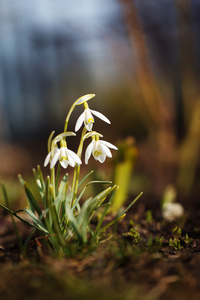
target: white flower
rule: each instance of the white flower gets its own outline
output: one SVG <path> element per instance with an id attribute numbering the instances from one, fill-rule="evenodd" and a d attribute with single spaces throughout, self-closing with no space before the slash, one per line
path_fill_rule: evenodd
<path id="1" fill-rule="evenodd" d="M 106 141 L 102 140 L 92 140 L 92 141 L 88 146 L 85 153 L 85 163 L 87 164 L 89 159 L 91 155 L 92 154 L 95 159 L 95 160 L 99 160 L 102 164 L 105 161 L 106 157 L 112 157 L 112 154 L 109 148 L 117 150 L 118 148 L 112 144 Z"/>
<path id="2" fill-rule="evenodd" d="M 179 203 L 165 203 L 163 207 L 162 215 L 165 221 L 170 222 L 172 222 L 178 219 L 183 216 L 184 212 L 184 210 L 183 206 Z"/>
<path id="3" fill-rule="evenodd" d="M 54 153 L 50 163 L 50 167 L 51 169 L 54 167 L 58 160 L 63 168 L 67 168 L 68 164 L 69 165 L 73 167 L 77 164 L 79 165 L 82 163 L 80 159 L 77 154 L 70 150 L 66 147 L 62 147 L 59 149 L 56 147 L 55 149 L 54 147 Z M 45 166 L 49 163 L 51 155 L 51 151 L 47 156 L 45 160 Z M 56 152 L 55 150 L 56 149 Z"/>
<path id="4" fill-rule="evenodd" d="M 50 161 L 51 159 L 51 150 L 47 155 L 44 162 L 44 167 L 46 167 Z M 59 151 L 58 147 L 55 147 L 53 151 L 53 156 Z"/>
<path id="5" fill-rule="evenodd" d="M 107 117 L 106 117 L 101 113 L 94 110 L 88 109 L 90 108 L 85 108 L 84 112 L 80 115 L 76 123 L 75 127 L 75 131 L 78 131 L 84 122 L 84 124 L 88 131 L 91 131 L 93 126 L 94 120 L 93 114 L 104 121 L 105 122 L 109 124 L 111 123 Z"/>

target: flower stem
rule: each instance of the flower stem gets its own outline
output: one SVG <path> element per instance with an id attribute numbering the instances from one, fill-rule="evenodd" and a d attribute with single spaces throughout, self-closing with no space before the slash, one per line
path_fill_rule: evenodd
<path id="1" fill-rule="evenodd" d="M 79 181 L 80 169 L 80 165 L 78 165 L 76 164 L 74 172 L 73 182 L 72 187 L 73 196 L 72 203 L 72 207 L 74 203 L 77 195 L 78 185 Z M 84 127 L 82 131 L 82 133 L 79 146 L 78 149 L 77 154 L 79 157 L 81 159 L 83 147 L 84 140 L 84 136 L 87 131 L 86 127 Z"/>
<path id="2" fill-rule="evenodd" d="M 71 115 L 75 107 L 75 105 L 73 104 L 70 109 L 66 118 L 64 128 L 64 132 L 68 131 L 67 130 L 68 123 Z"/>
<path id="3" fill-rule="evenodd" d="M 55 184 L 55 193 L 57 191 L 58 183 L 61 169 L 61 166 L 59 162 L 56 175 Z"/>
<path id="4" fill-rule="evenodd" d="M 56 192 L 55 189 L 55 168 L 53 167 L 50 172 L 51 172 L 51 174 L 50 179 L 51 177 L 50 181 L 53 188 L 53 192 L 54 198 L 55 199 Z"/>

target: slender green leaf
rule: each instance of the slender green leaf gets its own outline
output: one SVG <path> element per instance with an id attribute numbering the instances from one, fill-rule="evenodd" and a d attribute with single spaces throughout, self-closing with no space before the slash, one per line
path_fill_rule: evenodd
<path id="1" fill-rule="evenodd" d="M 79 183 L 78 187 L 80 187 L 83 182 L 94 172 L 93 170 L 87 174 Z"/>
<path id="2" fill-rule="evenodd" d="M 98 232 L 95 233 L 99 235 L 104 231 L 110 226 L 116 223 L 126 215 L 126 213 L 136 201 L 140 198 L 143 193 L 140 193 L 129 205 L 125 210 L 123 210 L 119 213 L 118 214 L 115 219 L 100 230 L 98 234 Z"/>
<path id="3" fill-rule="evenodd" d="M 60 183 L 58 190 L 58 196 L 59 196 L 63 195 L 63 199 L 64 197 L 65 199 L 68 185 L 68 174 L 65 174 L 61 182 Z"/>
<path id="4" fill-rule="evenodd" d="M 126 214 L 121 215 L 120 217 L 116 218 L 108 224 L 102 228 L 99 232 L 99 233 L 96 234 L 99 235 L 103 232 L 109 227 L 120 221 L 120 220 L 126 216 Z"/>
<path id="5" fill-rule="evenodd" d="M 34 223 L 36 228 L 41 231 L 45 233 L 45 234 L 49 234 L 49 232 L 42 222 L 40 220 L 33 212 L 33 211 L 28 208 L 23 210 L 26 211 L 29 216 L 30 216 Z"/>
<path id="6" fill-rule="evenodd" d="M 51 150 L 51 144 L 53 136 L 55 132 L 56 131 L 52 131 L 48 139 L 47 145 L 48 149 L 48 152 L 52 151 Z"/>
<path id="7" fill-rule="evenodd" d="M 1 207 L 8 212 L 23 222 L 33 227 L 34 227 L 34 225 L 26 220 L 17 215 L 18 212 L 26 211 L 23 209 L 19 210 L 14 212 L 14 211 L 11 210 L 2 204 L 0 204 L 0 208 Z"/>
<path id="8" fill-rule="evenodd" d="M 43 201 L 44 206 L 45 204 L 45 185 L 43 181 L 40 176 L 34 168 L 33 171 L 33 172 L 37 186 L 41 197 Z"/>
<path id="9" fill-rule="evenodd" d="M 42 215 L 42 212 L 37 203 L 28 186 L 26 182 L 24 182 L 24 186 L 28 199 L 29 204 L 32 211 L 34 212 L 36 211 L 39 216 Z"/>
<path id="10" fill-rule="evenodd" d="M 141 192 L 129 205 L 126 209 L 122 211 L 121 215 L 124 215 L 132 206 L 132 205 L 136 203 L 141 196 L 142 196 L 143 192 Z"/>
<path id="11" fill-rule="evenodd" d="M 57 237 L 57 238 L 59 241 L 58 245 L 61 244 L 59 245 L 65 246 L 65 242 L 63 238 L 62 231 L 61 227 L 60 226 L 59 217 L 57 212 L 56 209 L 54 201 L 54 192 L 53 187 L 50 183 L 49 190 L 49 197 L 50 195 L 49 202 L 49 208 L 51 217 L 53 222 L 52 223 L 52 228 Z"/>
<path id="12" fill-rule="evenodd" d="M 35 212 L 35 211 L 40 215 L 42 214 L 41 210 L 38 205 L 27 184 L 22 177 L 20 173 L 18 176 L 18 178 L 20 182 L 24 187 L 28 200 L 29 205 L 32 211 Z"/>
<path id="13" fill-rule="evenodd" d="M 1 184 L 2 192 L 3 196 L 5 204 L 6 204 L 9 210 L 10 215 L 12 220 L 13 225 L 17 238 L 19 245 L 19 246 L 22 250 L 22 251 L 24 250 L 21 238 L 15 221 L 13 215 L 8 197 L 6 189 L 4 184 L 3 183 Z M 1 207 L 5 209 L 5 207 L 2 207 L 1 205 Z"/>
<path id="14" fill-rule="evenodd" d="M 45 188 L 45 183 L 43 177 L 42 171 L 40 165 L 37 165 L 37 172 L 40 180 L 42 184 L 43 188 Z"/>
<path id="15" fill-rule="evenodd" d="M 108 205 L 106 208 L 105 206 L 104 212 L 103 212 L 101 217 L 96 227 L 95 234 L 96 235 L 97 235 L 99 231 L 103 221 L 107 213 L 109 207 Z M 112 192 L 111 196 L 108 202 L 109 205 L 111 204 L 114 197 L 117 191 L 118 187 L 115 185 L 114 187 L 113 185 Z"/>
<path id="16" fill-rule="evenodd" d="M 48 208 L 49 209 L 50 195 L 49 186 L 50 188 L 50 178 L 51 177 L 47 176 L 45 188 L 45 208 Z M 48 210 L 48 212 L 46 214 L 46 223 L 48 228 L 52 228 L 52 223 L 53 221 L 51 217 L 50 211 Z"/>
<path id="17" fill-rule="evenodd" d="M 81 243 L 83 242 L 83 238 L 81 232 L 77 223 L 77 221 L 74 215 L 73 214 L 72 210 L 70 210 L 66 213 L 68 214 L 69 223 L 75 232 L 78 238 Z"/>
<path id="18" fill-rule="evenodd" d="M 22 176 L 20 175 L 22 174 L 18 174 L 18 178 L 20 182 L 22 185 L 23 186 L 24 186 L 24 182 L 25 182 Z"/>

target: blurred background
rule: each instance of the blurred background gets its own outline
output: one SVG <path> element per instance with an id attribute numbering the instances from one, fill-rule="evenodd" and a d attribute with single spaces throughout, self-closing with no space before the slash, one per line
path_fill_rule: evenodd
<path id="1" fill-rule="evenodd" d="M 66 115 L 72 103 L 81 96 L 88 93 L 95 93 L 96 97 L 90 103 L 90 107 L 105 114 L 113 123 L 109 126 L 100 121 L 96 121 L 96 129 L 104 134 L 104 139 L 116 144 L 120 149 L 108 164 L 113 170 L 116 181 L 120 181 L 120 174 L 126 174 L 126 184 L 124 188 L 127 194 L 134 195 L 141 191 L 160 200 L 166 188 L 172 185 L 176 190 L 181 201 L 193 197 L 199 198 L 200 117 L 200 95 L 199 84 L 200 62 L 200 2 L 196 0 L 108 0 L 97 1 L 87 0 L 82 1 L 54 0 L 43 1 L 39 0 L 0 0 L 0 178 L 14 186 L 13 179 L 19 173 L 29 174 L 38 163 L 42 165 L 47 152 L 46 143 L 51 130 L 56 130 L 57 134 L 63 131 L 63 126 Z M 70 130 L 74 130 L 75 121 L 82 111 L 82 107 L 78 107 L 73 116 Z M 71 138 L 70 147 L 76 149 L 76 143 Z"/>

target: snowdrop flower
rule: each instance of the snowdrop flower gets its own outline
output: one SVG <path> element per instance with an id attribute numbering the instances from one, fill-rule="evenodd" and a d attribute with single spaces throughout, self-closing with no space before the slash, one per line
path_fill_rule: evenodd
<path id="1" fill-rule="evenodd" d="M 75 128 L 76 133 L 81 127 L 83 123 L 88 131 L 91 131 L 93 126 L 94 120 L 93 114 L 94 115 L 101 119 L 105 122 L 109 124 L 111 123 L 107 117 L 106 117 L 101 113 L 97 111 L 89 109 L 89 108 L 87 104 L 88 103 L 84 103 L 85 108 L 84 112 L 80 115 L 76 123 Z"/>
<path id="2" fill-rule="evenodd" d="M 109 148 L 117 150 L 118 148 L 112 144 L 108 142 L 103 140 L 99 140 L 99 136 L 95 136 L 95 140 L 94 138 L 91 143 L 88 146 L 85 153 L 85 163 L 88 164 L 88 161 L 91 155 L 92 154 L 94 158 L 102 163 L 105 161 L 106 157 L 112 157 L 112 154 Z"/>
<path id="3" fill-rule="evenodd" d="M 183 206 L 179 203 L 166 203 L 163 208 L 162 215 L 165 221 L 170 222 L 172 222 L 178 219 L 183 216 L 184 212 L 184 210 Z"/>
<path id="4" fill-rule="evenodd" d="M 51 167 L 52 164 L 52 160 L 55 155 L 57 158 L 58 153 L 60 153 L 60 149 L 57 147 L 57 143 L 60 142 L 62 143 L 62 146 L 66 146 L 66 144 L 63 139 L 67 137 L 68 136 L 75 136 L 76 134 L 72 132 L 64 132 L 56 136 L 52 142 L 52 136 L 53 138 L 54 131 L 53 131 L 50 136 L 48 142 L 48 149 L 52 149 L 47 155 L 44 162 L 44 167 L 46 167 L 50 162 L 50 168 L 52 168 L 54 167 Z"/>
<path id="5" fill-rule="evenodd" d="M 68 164 L 69 165 L 73 167 L 77 164 L 79 165 L 82 163 L 80 159 L 77 155 L 77 154 L 70 150 L 66 147 L 61 147 L 60 149 L 57 147 L 55 147 L 53 151 L 53 155 L 51 159 L 51 152 L 49 152 L 45 159 L 44 163 L 44 167 L 46 167 L 50 161 L 50 168 L 52 169 L 55 165 L 58 160 L 63 168 L 67 168 Z"/>
<path id="6" fill-rule="evenodd" d="M 73 167 L 77 164 L 78 165 L 80 165 L 82 163 L 80 159 L 76 153 L 71 150 L 70 150 L 66 147 L 61 147 L 53 156 L 50 165 L 51 170 L 54 167 L 58 160 L 59 160 L 60 163 L 62 167 L 66 169 L 68 166 L 69 165 Z"/>

